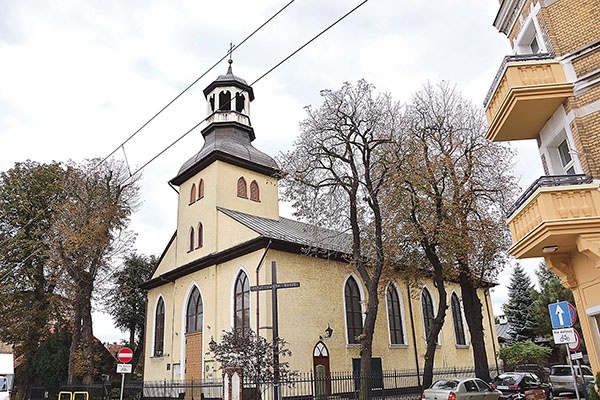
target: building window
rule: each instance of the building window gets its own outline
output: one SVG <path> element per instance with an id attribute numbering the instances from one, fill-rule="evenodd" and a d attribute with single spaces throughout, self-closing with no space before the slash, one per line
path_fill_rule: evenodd
<path id="1" fill-rule="evenodd" d="M 201 222 L 198 223 L 197 232 L 197 248 L 199 248 L 203 247 L 203 226 Z"/>
<path id="2" fill-rule="evenodd" d="M 258 201 L 260 200 L 259 195 L 259 188 L 258 183 L 254 180 L 253 180 L 250 185 L 250 199 L 254 201 Z"/>
<path id="3" fill-rule="evenodd" d="M 190 191 L 190 195 L 189 204 L 191 204 L 195 202 L 196 200 L 196 185 L 194 184 L 193 183 Z"/>
<path id="4" fill-rule="evenodd" d="M 226 90 L 219 93 L 219 110 L 222 111 L 230 111 L 231 109 L 231 94 L 230 92 Z"/>
<path id="5" fill-rule="evenodd" d="M 244 178 L 242 177 L 241 176 L 238 180 L 237 185 L 237 196 L 243 198 L 247 198 L 247 184 Z"/>
<path id="6" fill-rule="evenodd" d="M 242 113 L 244 110 L 245 96 L 242 94 L 238 92 L 237 94 L 236 92 L 236 101 L 235 110 L 238 112 Z"/>
<path id="7" fill-rule="evenodd" d="M 387 307 L 390 342 L 392 345 L 397 344 L 405 344 L 403 328 L 401 302 L 396 288 L 390 284 L 387 290 Z"/>
<path id="8" fill-rule="evenodd" d="M 462 315 L 460 303 L 459 299 L 456 293 L 452 293 L 451 300 L 452 317 L 453 317 L 455 337 L 457 345 L 466 345 L 466 339 L 465 332 Z"/>
<path id="9" fill-rule="evenodd" d="M 200 179 L 198 186 L 198 199 L 202 199 L 204 196 L 204 183 L 203 179 Z"/>
<path id="10" fill-rule="evenodd" d="M 565 174 L 575 174 L 575 171 L 573 158 L 571 155 L 571 151 L 568 144 L 566 138 L 558 145 L 557 149 L 563 170 Z"/>
<path id="11" fill-rule="evenodd" d="M 188 300 L 186 326 L 186 333 L 198 332 L 202 331 L 203 321 L 203 305 L 200 293 L 197 287 L 194 287 L 190 295 Z"/>
<path id="12" fill-rule="evenodd" d="M 234 330 L 236 334 L 246 334 L 250 329 L 250 293 L 248 277 L 242 270 L 238 276 L 235 283 L 234 304 Z"/>
<path id="13" fill-rule="evenodd" d="M 428 289 L 424 288 L 422 292 L 421 297 L 422 312 L 425 331 L 426 337 L 428 336 L 433 324 L 434 314 L 433 301 L 430 293 Z"/>
<path id="14" fill-rule="evenodd" d="M 154 357 L 162 357 L 164 349 L 164 334 L 165 312 L 165 308 L 164 301 L 162 297 L 160 297 L 157 304 L 156 308 L 155 317 L 154 342 Z"/>
<path id="15" fill-rule="evenodd" d="M 361 342 L 359 337 L 362 333 L 363 327 L 362 322 L 361 295 L 356 281 L 352 276 L 347 279 L 344 293 L 345 297 L 346 319 L 348 342 L 350 344 L 357 344 Z"/>
<path id="16" fill-rule="evenodd" d="M 540 27 L 537 21 L 537 15 L 540 10 L 540 6 L 538 5 L 532 7 L 530 14 L 522 24 L 522 28 L 514 43 L 514 47 L 515 53 L 519 55 L 543 53 L 547 51 L 545 47 L 545 43 L 541 40 L 542 36 Z"/>
<path id="17" fill-rule="evenodd" d="M 193 250 L 195 245 L 195 243 L 194 236 L 195 238 L 194 232 L 194 228 L 192 227 L 190 227 L 189 234 L 188 252 Z"/>

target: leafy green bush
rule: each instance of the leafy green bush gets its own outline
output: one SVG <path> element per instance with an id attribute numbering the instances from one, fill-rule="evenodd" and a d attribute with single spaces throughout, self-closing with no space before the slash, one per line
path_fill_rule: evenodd
<path id="1" fill-rule="evenodd" d="M 499 349 L 497 353 L 497 357 L 503 360 L 510 365 L 516 365 L 524 363 L 545 364 L 552 351 L 550 348 L 533 343 L 530 339 L 529 340 L 516 342 L 506 347 Z"/>

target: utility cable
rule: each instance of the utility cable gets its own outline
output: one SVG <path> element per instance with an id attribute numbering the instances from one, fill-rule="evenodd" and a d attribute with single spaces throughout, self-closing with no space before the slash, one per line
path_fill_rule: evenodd
<path id="1" fill-rule="evenodd" d="M 329 30 L 354 12 L 370 0 L 363 0 L 362 2 L 339 18 L 290 54 L 255 80 L 248 86 L 252 86 L 261 80 L 291 58 Z M 208 120 L 213 115 L 211 114 L 200 121 L 161 151 L 153 157 L 141 167 L 131 174 L 131 178 L 140 173 L 143 169 L 185 137 L 195 129 Z M 234 99 L 230 99 L 228 104 L 229 106 Z M 129 177 L 124 183 L 128 181 Z"/>
<path id="2" fill-rule="evenodd" d="M 100 162 L 104 162 L 114 154 L 130 140 L 135 136 L 151 122 L 170 106 L 199 81 L 235 50 L 237 49 L 253 36 L 266 25 L 293 3 L 296 0 L 290 0 L 290 1 L 252 32 L 237 45 L 234 46 L 222 57 L 183 90 L 156 113 L 116 148 Z"/>

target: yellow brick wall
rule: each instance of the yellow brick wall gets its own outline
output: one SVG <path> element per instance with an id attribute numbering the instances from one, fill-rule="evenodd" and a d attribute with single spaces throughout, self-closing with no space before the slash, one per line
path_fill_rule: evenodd
<path id="1" fill-rule="evenodd" d="M 573 66 L 578 77 L 586 75 L 593 71 L 600 69 L 600 49 L 596 49 L 595 51 L 585 54 L 573 60 Z"/>
<path id="2" fill-rule="evenodd" d="M 547 12 L 542 13 L 551 35 L 555 54 L 560 55 L 572 52 L 579 49 L 600 37 L 600 6 L 598 0 L 560 0 L 550 5 L 546 8 Z"/>

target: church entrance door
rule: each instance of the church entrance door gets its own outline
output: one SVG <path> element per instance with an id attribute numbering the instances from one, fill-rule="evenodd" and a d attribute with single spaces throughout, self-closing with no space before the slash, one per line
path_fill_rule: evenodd
<path id="1" fill-rule="evenodd" d="M 316 399 L 324 399 L 331 394 L 331 389 L 330 370 L 328 349 L 322 341 L 319 341 L 315 346 L 313 352 L 314 380 Z"/>

